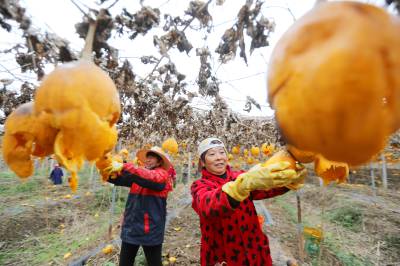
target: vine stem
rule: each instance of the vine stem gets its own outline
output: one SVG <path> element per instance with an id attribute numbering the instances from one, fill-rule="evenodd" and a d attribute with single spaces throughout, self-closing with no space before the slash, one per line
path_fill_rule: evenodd
<path id="1" fill-rule="evenodd" d="M 82 53 L 81 58 L 84 60 L 91 61 L 92 59 L 92 52 L 93 42 L 95 35 L 97 23 L 97 20 L 89 19 L 89 27 L 87 35 L 85 41 L 85 45 L 82 51 Z"/>

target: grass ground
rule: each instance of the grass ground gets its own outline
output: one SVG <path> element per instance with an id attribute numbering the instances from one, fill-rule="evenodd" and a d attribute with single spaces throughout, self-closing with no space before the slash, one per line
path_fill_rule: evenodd
<path id="1" fill-rule="evenodd" d="M 48 173 L 38 171 L 31 179 L 21 182 L 11 173 L 7 171 L 0 172 L 0 265 L 65 265 L 118 238 L 120 216 L 123 211 L 128 191 L 123 188 L 116 189 L 114 214 L 110 215 L 111 198 L 113 189 L 111 185 L 103 184 L 96 175 L 92 179 L 88 165 L 80 174 L 80 185 L 76 194 L 72 194 L 67 185 L 53 186 L 47 180 Z M 310 180 L 301 194 L 303 225 L 313 227 L 322 226 L 324 237 L 321 245 L 306 245 L 308 252 L 305 263 L 309 265 L 400 265 L 400 195 L 398 190 L 378 191 L 375 198 L 370 188 L 364 185 L 344 185 L 330 186 L 324 190 Z M 188 185 L 179 184 L 170 195 L 168 202 L 169 211 L 181 209 L 180 213 L 173 219 L 167 229 L 163 250 L 163 257 L 165 264 L 186 265 L 198 265 L 199 258 L 200 236 L 198 218 L 189 205 L 182 205 L 182 198 L 188 198 Z M 279 243 L 278 247 L 295 258 L 299 258 L 296 224 L 297 220 L 296 193 L 290 192 L 283 196 L 263 201 L 273 217 L 274 225 L 266 227 L 266 231 L 274 243 Z M 118 264 L 119 247 L 114 244 L 114 250 L 109 254 L 98 253 L 87 261 L 87 265 L 101 265 L 112 266 Z M 143 254 L 139 253 L 136 266 L 146 265 Z M 175 263 L 168 263 L 170 257 L 177 258 Z M 109 222 L 113 228 L 109 234 Z M 69 257 L 63 258 L 69 253 Z"/>

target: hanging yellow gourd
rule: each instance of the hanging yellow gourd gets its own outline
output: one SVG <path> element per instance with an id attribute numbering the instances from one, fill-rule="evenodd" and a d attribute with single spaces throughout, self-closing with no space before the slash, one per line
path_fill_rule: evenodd
<path id="1" fill-rule="evenodd" d="M 260 153 L 260 148 L 258 147 L 253 146 L 252 148 L 251 146 L 251 151 L 250 149 L 252 155 L 255 157 L 258 157 Z"/>
<path id="2" fill-rule="evenodd" d="M 237 146 L 232 147 L 232 151 L 231 149 L 232 153 L 233 154 L 238 155 L 240 152 L 240 148 Z"/>
<path id="3" fill-rule="evenodd" d="M 253 157 L 248 157 L 246 162 L 248 162 L 246 163 L 250 165 L 255 163 L 255 161 Z"/>
<path id="4" fill-rule="evenodd" d="M 244 149 L 243 152 L 244 157 L 246 157 L 247 158 L 249 154 L 249 150 L 248 149 Z"/>
<path id="5" fill-rule="evenodd" d="M 232 154 L 229 153 L 228 156 L 228 160 L 230 161 L 234 158 Z"/>
<path id="6" fill-rule="evenodd" d="M 33 174 L 34 169 L 32 157 L 32 154 L 34 150 L 36 136 L 34 128 L 37 126 L 37 122 L 33 114 L 33 103 L 27 103 L 20 106 L 11 113 L 7 118 L 4 129 L 5 133 L 4 134 L 2 146 L 3 157 L 6 163 L 10 168 L 13 171 L 21 178 L 25 178 Z"/>
<path id="7" fill-rule="evenodd" d="M 269 156 L 275 151 L 275 146 L 273 144 L 269 145 L 267 143 L 263 143 L 265 144 L 262 144 L 261 150 L 264 155 Z"/>
<path id="8" fill-rule="evenodd" d="M 23 105 L 16 109 L 6 120 L 3 149 L 4 158 L 12 170 L 22 177 L 27 177 L 33 173 L 32 156 L 44 157 L 54 153 L 57 160 L 71 172 L 70 184 L 72 189 L 76 191 L 77 183 L 77 172 L 85 159 L 90 160 L 95 160 L 99 158 L 107 151 L 111 150 L 115 144 L 117 137 L 115 126 L 120 114 L 119 97 L 114 84 L 105 72 L 91 62 L 91 49 L 96 23 L 90 23 L 89 31 L 82 59 L 76 62 L 68 63 L 58 67 L 43 79 L 42 83 L 36 91 L 33 103 Z"/>
<path id="9" fill-rule="evenodd" d="M 178 153 L 178 145 L 177 141 L 173 138 L 167 138 L 162 144 L 162 148 L 163 150 L 168 152 L 172 154 L 174 154 Z"/>
<path id="10" fill-rule="evenodd" d="M 317 155 L 315 158 L 315 162 L 314 169 L 317 175 L 322 178 L 323 181 L 325 185 L 329 184 L 331 182 L 336 181 L 337 183 L 341 183 L 346 182 L 346 180 L 349 174 L 349 168 L 347 164 L 346 163 L 330 161 L 325 158 L 321 155 Z"/>
<path id="11" fill-rule="evenodd" d="M 388 136 L 400 127 L 400 23 L 398 18 L 391 15 L 383 9 L 373 5 L 351 1 L 333 1 L 319 4 L 292 25 L 277 43 L 272 54 L 268 68 L 268 99 L 275 112 L 276 118 L 282 133 L 288 143 L 300 149 L 321 154 L 328 159 L 356 165 L 366 162 L 384 147 Z"/>

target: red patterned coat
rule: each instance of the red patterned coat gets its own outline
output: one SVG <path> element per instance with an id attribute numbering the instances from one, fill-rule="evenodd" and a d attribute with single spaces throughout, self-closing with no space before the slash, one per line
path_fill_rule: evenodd
<path id="1" fill-rule="evenodd" d="M 258 200 L 273 197 L 287 192 L 288 188 L 278 188 L 267 191 L 252 191 L 250 197 L 239 203 L 237 202 L 235 208 L 232 207 L 227 194 L 222 191 L 222 186 L 226 183 L 235 179 L 244 171 L 237 172 L 231 171 L 228 165 L 225 179 L 210 173 L 206 170 L 202 169 L 202 178 L 193 182 L 191 190 L 193 200 L 192 207 L 196 211 L 200 218 L 201 234 L 201 265 L 206 266 L 210 266 L 219 263 L 226 262 L 228 266 L 242 266 L 246 265 L 257 266 L 267 266 L 272 265 L 272 260 L 270 255 L 269 242 L 267 236 L 263 233 L 259 223 L 253 200 Z"/>

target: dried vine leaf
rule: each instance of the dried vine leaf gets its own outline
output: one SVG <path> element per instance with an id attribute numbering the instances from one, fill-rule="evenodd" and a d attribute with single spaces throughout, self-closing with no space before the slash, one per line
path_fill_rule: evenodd
<path id="1" fill-rule="evenodd" d="M 184 20 L 182 20 L 179 16 L 175 17 L 172 17 L 172 16 L 168 14 L 164 14 L 164 17 L 165 23 L 163 27 L 163 28 L 164 31 L 168 31 L 172 28 L 176 29 L 180 26 L 184 26 L 188 25 L 188 21 Z"/>
<path id="2" fill-rule="evenodd" d="M 154 44 L 159 47 L 161 55 L 166 53 L 165 49 L 168 50 L 172 47 L 176 46 L 180 52 L 184 52 L 184 51 L 188 54 L 193 47 L 189 41 L 188 40 L 184 32 L 182 31 L 174 30 L 170 30 L 167 34 L 163 35 L 160 39 L 156 38 Z"/>
<path id="3" fill-rule="evenodd" d="M 153 56 L 142 56 L 140 59 L 143 64 L 154 64 L 158 62 L 159 60 L 159 59 Z"/>
<path id="4" fill-rule="evenodd" d="M 210 33 L 211 28 L 212 18 L 212 17 L 208 11 L 208 4 L 202 1 L 196 0 L 195 1 L 191 1 L 188 8 L 185 12 L 185 14 L 189 15 L 199 20 L 202 27 L 206 27 Z"/>
<path id="5" fill-rule="evenodd" d="M 22 30 L 26 30 L 30 27 L 31 23 L 31 20 L 26 16 L 25 12 L 25 8 L 21 7 L 18 0 L 1 0 L 0 3 L 0 26 L 4 29 L 10 32 L 12 28 L 11 24 L 7 23 L 6 20 L 13 20 L 17 22 Z"/>
<path id="6" fill-rule="evenodd" d="M 211 65 L 208 60 L 209 60 L 211 54 L 208 48 L 200 48 L 196 49 L 196 56 L 200 56 L 200 63 L 201 63 L 198 77 L 196 81 L 199 87 L 199 93 L 203 96 L 217 96 L 219 92 L 219 83 L 216 77 L 212 76 L 211 67 Z"/>
<path id="7" fill-rule="evenodd" d="M 146 6 L 143 6 L 139 12 L 132 14 L 124 8 L 122 14 L 115 17 L 115 21 L 117 25 L 117 32 L 123 34 L 126 28 L 128 29 L 130 34 L 129 38 L 133 40 L 140 33 L 144 35 L 150 30 L 154 27 L 159 25 L 160 19 L 160 13 L 159 9 Z"/>
<path id="8" fill-rule="evenodd" d="M 269 45 L 268 38 L 270 33 L 274 30 L 275 26 L 275 24 L 269 20 L 263 17 L 258 21 L 256 21 L 256 23 L 255 27 L 248 27 L 247 30 L 247 34 L 252 38 L 250 50 L 250 54 L 257 48 L 265 47 Z M 264 33 L 267 32 L 267 34 Z"/>
<path id="9" fill-rule="evenodd" d="M 14 91 L 3 88 L 0 92 L 0 109 L 4 111 L 5 117 L 0 118 L 0 123 L 4 125 L 5 118 L 18 106 L 24 103 L 30 102 L 33 98 L 33 93 L 34 95 L 35 87 L 30 83 L 26 82 L 21 85 L 20 91 L 18 93 Z"/>
<path id="10" fill-rule="evenodd" d="M 385 1 L 388 6 L 393 6 L 397 11 L 399 15 L 400 13 L 400 0 L 385 0 Z"/>
<path id="11" fill-rule="evenodd" d="M 259 103 L 257 103 L 255 99 L 249 96 L 246 97 L 246 101 L 245 108 L 243 110 L 247 112 L 250 112 L 252 108 L 252 104 L 253 105 L 259 109 L 260 111 L 261 109 L 261 107 Z"/>
<path id="12" fill-rule="evenodd" d="M 227 29 L 222 37 L 222 41 L 217 48 L 215 52 L 219 54 L 221 62 L 225 63 L 233 59 L 236 55 L 238 45 L 240 49 L 240 57 L 242 57 L 247 65 L 247 59 L 244 36 L 244 30 L 247 29 L 247 34 L 252 40 L 250 49 L 250 53 L 252 53 L 254 49 L 269 45 L 267 39 L 269 35 L 274 29 L 274 24 L 263 17 L 258 20 L 257 21 L 263 2 L 257 0 L 253 9 L 251 9 L 253 1 L 251 0 L 247 0 L 245 5 L 242 6 L 237 16 L 237 21 L 231 28 Z"/>

